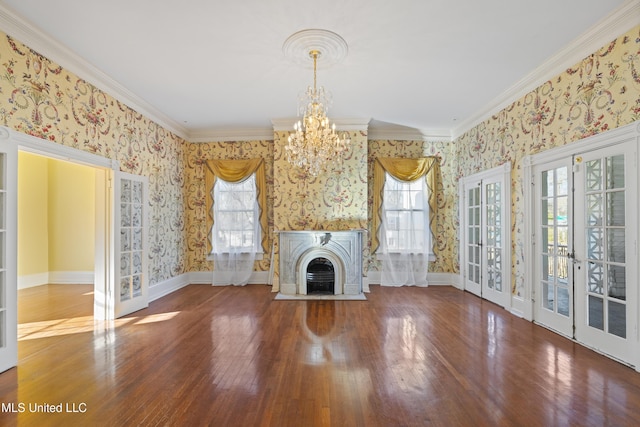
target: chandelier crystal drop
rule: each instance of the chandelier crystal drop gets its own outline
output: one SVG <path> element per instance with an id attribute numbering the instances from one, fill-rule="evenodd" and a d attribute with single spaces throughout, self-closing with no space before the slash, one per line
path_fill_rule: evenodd
<path id="1" fill-rule="evenodd" d="M 313 60 L 314 79 L 313 87 L 309 86 L 306 91 L 298 99 L 298 115 L 303 118 L 294 124 L 294 132 L 288 136 L 288 143 L 285 147 L 286 158 L 293 165 L 305 169 L 313 176 L 317 176 L 322 172 L 326 170 L 328 165 L 340 165 L 351 141 L 348 133 L 337 134 L 335 124 L 331 125 L 326 113 L 331 103 L 331 95 L 323 87 L 317 88 L 317 60 L 321 54 L 319 50 L 312 50 L 308 53 Z"/>

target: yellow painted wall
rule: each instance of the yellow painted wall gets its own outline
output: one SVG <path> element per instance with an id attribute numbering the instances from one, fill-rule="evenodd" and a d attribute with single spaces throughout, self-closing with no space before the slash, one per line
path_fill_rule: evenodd
<path id="1" fill-rule="evenodd" d="M 91 168 L 19 151 L 18 163 L 18 276 L 27 276 L 51 272 L 66 271 L 94 271 L 95 209 L 95 173 Z"/>
<path id="2" fill-rule="evenodd" d="M 95 262 L 94 258 L 95 226 L 95 173 L 92 168 L 85 166 L 57 160 L 49 160 L 48 224 L 49 228 L 49 271 L 55 272 L 62 271 L 93 271 Z"/>
<path id="3" fill-rule="evenodd" d="M 19 151 L 18 159 L 18 276 L 25 276 L 49 272 L 48 247 L 49 243 L 48 238 L 48 160 L 43 157 Z"/>

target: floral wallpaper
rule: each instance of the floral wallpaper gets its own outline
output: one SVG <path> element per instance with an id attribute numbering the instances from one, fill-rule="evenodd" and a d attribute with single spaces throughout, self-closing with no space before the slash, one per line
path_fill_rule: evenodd
<path id="1" fill-rule="evenodd" d="M 458 166 L 457 177 L 465 176 L 500 165 L 508 161 L 512 162 L 512 271 L 513 294 L 522 296 L 524 287 L 524 264 L 523 233 L 526 214 L 523 204 L 524 189 L 522 159 L 527 156 L 640 120 L 640 25 L 608 44 L 491 117 L 467 132 L 455 141 L 457 149 Z"/>
<path id="2" fill-rule="evenodd" d="M 362 131 L 350 131 L 351 144 L 343 159 L 342 165 L 317 177 L 313 177 L 305 171 L 290 165 L 284 154 L 289 132 L 277 130 L 274 134 L 274 230 L 334 230 L 367 229 L 367 178 L 366 174 L 367 152 L 367 134 Z M 279 290 L 279 250 L 276 239 L 274 246 L 273 285 L 275 290 Z"/>
<path id="3" fill-rule="evenodd" d="M 211 271 L 212 263 L 206 260 L 206 246 L 208 230 L 205 207 L 207 192 L 204 181 L 204 164 L 207 159 L 246 159 L 260 157 L 265 159 L 267 168 L 269 240 L 274 246 L 274 280 L 277 287 L 278 275 L 278 261 L 277 230 L 325 229 L 344 230 L 353 228 L 366 229 L 371 233 L 369 219 L 372 215 L 373 162 L 376 156 L 393 157 L 407 157 L 438 156 L 441 160 L 443 186 L 438 197 L 439 211 L 437 219 L 436 262 L 431 265 L 431 271 L 446 272 L 456 272 L 458 268 L 457 243 L 457 185 L 454 174 L 457 169 L 454 145 L 448 142 L 398 141 L 367 141 L 366 133 L 361 131 L 351 131 L 352 145 L 342 167 L 323 176 L 313 178 L 300 169 L 291 167 L 283 155 L 288 132 L 275 131 L 273 141 L 221 142 L 188 144 L 186 165 L 188 258 L 191 271 Z M 367 238 L 364 247 L 365 271 L 379 269 L 379 264 L 369 254 L 371 241 Z M 256 262 L 256 271 L 268 271 L 270 267 L 270 254 L 266 254 L 263 260 Z"/>
<path id="4" fill-rule="evenodd" d="M 267 184 L 267 202 L 268 208 L 267 217 L 269 226 L 268 235 L 269 244 L 273 243 L 274 205 L 273 141 L 254 141 L 238 142 L 231 141 L 227 142 L 195 143 L 189 144 L 186 153 L 186 207 L 188 264 L 190 271 L 212 271 L 214 262 L 207 260 L 207 241 L 210 227 L 207 223 L 206 200 L 208 193 L 205 183 L 205 162 L 210 159 L 242 159 L 263 158 L 265 162 L 265 169 Z M 255 271 L 268 271 L 270 267 L 270 254 L 265 254 L 263 260 L 256 261 Z"/>
<path id="5" fill-rule="evenodd" d="M 440 159 L 442 187 L 438 189 L 438 212 L 436 218 L 436 227 L 434 244 L 435 262 L 429 264 L 429 272 L 457 273 L 459 269 L 457 232 L 458 228 L 457 197 L 457 181 L 456 177 L 457 163 L 454 143 L 446 141 L 432 142 L 396 140 L 371 140 L 368 144 L 368 183 L 368 218 L 373 218 L 373 170 L 375 158 L 380 157 L 400 157 L 409 158 L 430 157 L 434 156 Z M 368 270 L 380 270 L 380 263 L 373 257 L 368 257 Z M 369 223 L 369 236 L 373 232 Z"/>
<path id="6" fill-rule="evenodd" d="M 285 157 L 284 148 L 287 142 L 288 132 L 279 131 L 275 133 L 274 150 L 274 226 L 276 230 L 346 230 L 356 228 L 364 229 L 367 225 L 367 138 L 365 132 L 350 132 L 351 145 L 343 160 L 342 166 L 317 177 L 313 177 L 300 168 L 292 167 Z"/>
<path id="7" fill-rule="evenodd" d="M 185 142 L 155 123 L 7 35 L 0 33 L 0 123 L 17 131 L 119 161 L 122 171 L 149 177 L 150 207 L 150 242 L 149 274 L 150 286 L 185 272 L 187 267 L 185 256 L 186 231 L 184 217 L 184 176 L 183 153 Z"/>
<path id="8" fill-rule="evenodd" d="M 115 99 L 12 38 L 0 33 L 0 123 L 16 130 L 119 161 L 122 171 L 148 176 L 150 183 L 150 281 L 152 285 L 189 271 L 209 271 L 212 265 L 206 259 L 206 241 L 207 235 L 203 162 L 210 158 L 243 158 L 262 157 L 267 161 L 269 240 L 275 242 L 274 230 L 317 228 L 332 229 L 368 228 L 371 209 L 372 164 L 375 156 L 438 156 L 441 160 L 442 181 L 437 221 L 436 260 L 429 269 L 434 272 L 459 273 L 458 242 L 457 182 L 459 178 L 500 165 L 508 161 L 512 162 L 512 204 L 513 294 L 522 295 L 524 282 L 523 233 L 525 214 L 523 205 L 522 159 L 526 156 L 640 120 L 640 29 L 639 25 L 470 130 L 453 142 L 367 140 L 367 131 L 351 131 L 352 149 L 342 169 L 321 178 L 310 177 L 288 165 L 282 154 L 287 132 L 274 132 L 274 141 L 188 143 Z M 255 266 L 258 271 L 269 271 L 271 259 L 267 256 Z M 377 262 L 371 258 L 366 244 L 367 269 L 379 269 Z"/>

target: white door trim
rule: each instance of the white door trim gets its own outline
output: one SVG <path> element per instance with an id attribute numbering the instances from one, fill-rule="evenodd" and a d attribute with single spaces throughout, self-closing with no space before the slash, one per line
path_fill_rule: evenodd
<path id="1" fill-rule="evenodd" d="M 113 244 L 113 202 L 113 189 L 111 184 L 113 173 L 120 169 L 117 161 L 77 149 L 18 132 L 0 125 L 0 134 L 17 145 L 18 150 L 40 155 L 60 160 L 70 161 L 95 168 L 96 172 L 96 236 L 95 243 L 96 263 L 98 267 L 95 272 L 94 289 L 94 318 L 98 320 L 105 320 L 109 318 L 108 308 L 101 301 L 103 295 L 108 294 L 113 286 L 113 262 L 115 248 Z M 17 289 L 17 281 L 15 285 Z"/>
<path id="2" fill-rule="evenodd" d="M 7 139 L 8 135 L 0 130 L 0 151 L 3 155 L 0 159 L 0 175 L 1 207 L 0 218 L 2 222 L 0 226 L 0 292 L 2 296 L 0 303 L 0 372 L 3 372 L 17 365 L 18 356 L 17 345 L 17 150 L 14 144 Z"/>

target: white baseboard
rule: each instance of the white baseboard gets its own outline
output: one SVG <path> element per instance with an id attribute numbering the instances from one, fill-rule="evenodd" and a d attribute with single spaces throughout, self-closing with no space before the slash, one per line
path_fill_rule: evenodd
<path id="1" fill-rule="evenodd" d="M 149 302 L 153 301 L 163 297 L 181 288 L 191 284 L 197 284 L 212 285 L 212 271 L 200 271 L 185 273 L 149 287 Z M 427 277 L 430 286 L 449 286 L 460 287 L 459 282 L 459 275 L 448 273 L 429 273 Z M 366 277 L 363 277 L 363 292 L 370 292 L 369 284 L 380 284 L 380 271 L 369 271 Z M 268 285 L 269 275 L 269 271 L 254 271 L 250 279 L 249 284 L 261 284 Z"/>
<path id="2" fill-rule="evenodd" d="M 511 302 L 510 312 L 514 315 L 518 317 L 523 318 L 527 320 L 533 320 L 526 317 L 525 303 L 523 298 L 512 295 Z"/>
<path id="3" fill-rule="evenodd" d="M 381 280 L 381 271 L 369 270 L 367 273 L 366 277 L 363 278 L 363 291 L 366 292 L 370 292 L 370 285 L 379 285 Z"/>
<path id="4" fill-rule="evenodd" d="M 459 274 L 449 273 L 427 273 L 427 280 L 429 285 L 444 286 L 452 286 L 461 289 L 461 285 L 459 282 L 460 277 Z"/>
<path id="5" fill-rule="evenodd" d="M 430 286 L 453 286 L 460 289 L 459 279 L 459 275 L 451 273 L 427 273 L 427 281 Z M 380 271 L 371 270 L 367 272 L 367 276 L 363 278 L 363 290 L 368 293 L 369 285 L 374 284 L 380 285 L 381 275 Z"/>
<path id="6" fill-rule="evenodd" d="M 29 275 L 18 276 L 17 281 L 17 289 L 24 289 L 38 286 L 45 285 L 49 283 L 49 272 L 44 272 L 46 273 L 41 273 Z"/>
<path id="7" fill-rule="evenodd" d="M 95 280 L 95 276 L 93 271 L 54 271 L 49 273 L 49 284 L 93 284 Z"/>
<path id="8" fill-rule="evenodd" d="M 189 278 L 189 284 L 205 284 L 212 285 L 212 272 L 206 271 L 200 271 L 198 272 L 191 272 L 187 273 Z"/>
<path id="9" fill-rule="evenodd" d="M 149 287 L 149 302 L 154 301 L 180 289 L 190 284 L 190 273 L 185 273 L 180 275 L 161 282 Z"/>
<path id="10" fill-rule="evenodd" d="M 372 283 L 369 277 L 367 276 L 366 276 L 362 278 L 362 281 L 363 293 L 370 293 L 370 284 Z"/>
<path id="11" fill-rule="evenodd" d="M 22 289 L 49 284 L 90 284 L 94 283 L 94 271 L 55 271 L 51 272 L 48 272 L 29 275 L 18 276 L 18 289 Z"/>
<path id="12" fill-rule="evenodd" d="M 149 287 L 149 302 L 152 302 L 180 289 L 191 284 L 200 284 L 211 285 L 212 281 L 212 272 L 209 271 L 199 272 L 191 272 L 182 274 Z M 249 284 L 266 284 L 269 276 L 268 271 L 259 271 L 252 274 Z"/>
<path id="13" fill-rule="evenodd" d="M 212 271 L 201 271 L 199 272 L 192 272 L 188 273 L 189 277 L 189 282 L 192 284 L 205 284 L 212 285 Z M 251 284 L 268 284 L 269 276 L 269 271 L 254 271 L 248 283 Z"/>

